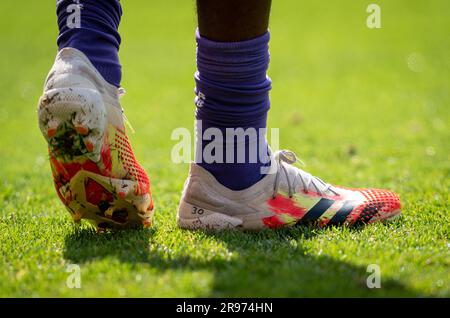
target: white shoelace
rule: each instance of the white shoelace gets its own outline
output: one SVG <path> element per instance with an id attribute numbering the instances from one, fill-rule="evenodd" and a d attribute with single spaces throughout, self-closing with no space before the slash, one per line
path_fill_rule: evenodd
<path id="1" fill-rule="evenodd" d="M 326 183 L 319 178 L 312 175 L 296 167 L 296 172 L 294 178 L 294 180 L 290 180 L 289 173 L 284 163 L 291 165 L 293 165 L 297 162 L 301 162 L 297 157 L 294 152 L 287 150 L 282 150 L 275 152 L 274 157 L 278 164 L 276 174 L 274 187 L 273 198 L 277 197 L 280 180 L 280 175 L 281 171 L 284 171 L 287 180 L 288 186 L 288 192 L 290 199 L 293 195 L 299 180 L 303 190 L 307 193 L 312 186 L 320 195 L 324 195 L 327 191 L 331 192 L 336 195 L 340 194 L 334 189 L 332 185 Z"/>

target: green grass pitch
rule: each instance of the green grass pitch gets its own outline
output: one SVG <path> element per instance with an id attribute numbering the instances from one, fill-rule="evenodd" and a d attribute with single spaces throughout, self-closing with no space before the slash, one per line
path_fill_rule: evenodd
<path id="1" fill-rule="evenodd" d="M 271 20 L 271 64 L 269 73 L 273 81 L 269 127 L 280 127 L 280 145 L 297 153 L 307 164 L 307 170 L 329 182 L 348 186 L 388 188 L 400 193 L 403 204 L 403 217 L 390 224 L 378 224 L 355 230 L 345 228 L 317 229 L 305 227 L 255 233 L 225 232 L 217 234 L 185 231 L 176 228 L 175 217 L 179 197 L 188 169 L 188 164 L 175 164 L 170 161 L 171 131 L 177 127 L 193 128 L 193 74 L 195 70 L 195 1 L 123 1 L 124 13 L 121 29 L 123 41 L 120 53 L 124 71 L 123 84 L 128 93 L 121 102 L 136 131 L 131 138 L 137 156 L 150 175 L 156 207 L 155 224 L 152 229 L 98 235 L 86 225 L 76 228 L 54 193 L 45 145 L 37 124 L 36 106 L 44 80 L 56 53 L 55 1 L 29 1 L 3 1 L 0 23 L 0 297 L 93 296 L 160 297 L 305 296 L 411 296 L 415 297 L 450 296 L 449 181 L 450 38 L 449 1 L 377 1 L 381 8 L 382 29 L 369 29 L 366 25 L 368 1 L 274 1 Z M 381 271 L 381 289 L 368 289 L 366 284 L 368 264 L 379 264 Z M 81 288 L 67 288 L 68 264 L 78 264 L 81 270 Z"/>

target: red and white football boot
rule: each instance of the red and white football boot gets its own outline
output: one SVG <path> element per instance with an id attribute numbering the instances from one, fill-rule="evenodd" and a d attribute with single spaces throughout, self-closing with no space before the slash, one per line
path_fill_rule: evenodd
<path id="1" fill-rule="evenodd" d="M 319 226 L 338 225 L 354 225 L 391 220 L 399 216 L 401 212 L 400 198 L 394 193 L 386 190 L 372 189 L 351 189 L 332 186 L 293 165 L 297 160 L 293 152 L 284 150 L 274 153 L 272 165 L 274 173 L 268 174 L 258 182 L 249 188 L 238 191 L 233 191 L 220 184 L 208 171 L 193 162 L 184 188 L 178 211 L 177 220 L 179 227 L 189 229 L 223 229 L 228 228 L 251 229 L 276 228 L 298 224 L 308 224 L 313 223 Z"/>
<path id="2" fill-rule="evenodd" d="M 136 160 L 125 131 L 123 111 L 119 101 L 120 90 L 106 81 L 81 51 L 71 48 L 64 48 L 58 54 L 55 62 L 46 80 L 43 95 L 39 101 L 38 109 L 39 127 L 48 144 L 50 161 L 55 187 L 58 195 L 76 222 L 86 218 L 100 229 L 112 228 L 117 229 L 140 227 L 147 227 L 151 224 L 153 209 L 149 178 L 144 170 Z"/>

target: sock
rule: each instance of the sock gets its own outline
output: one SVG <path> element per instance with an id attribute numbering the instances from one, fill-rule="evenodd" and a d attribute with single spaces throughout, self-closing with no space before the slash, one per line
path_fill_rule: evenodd
<path id="1" fill-rule="evenodd" d="M 118 87 L 120 86 L 121 76 L 121 66 L 119 61 L 118 52 L 121 40 L 118 29 L 122 13 L 121 6 L 119 0 L 57 0 L 57 11 L 59 34 L 57 41 L 59 49 L 67 47 L 75 48 L 83 52 L 89 59 L 106 81 Z M 76 20 L 73 15 L 80 12 L 79 25 L 75 24 Z M 75 9 L 76 5 L 80 9 Z"/>
<path id="2" fill-rule="evenodd" d="M 270 165 L 269 150 L 265 134 L 267 114 L 270 107 L 269 94 L 271 87 L 271 82 L 266 73 L 268 68 L 269 60 L 268 44 L 270 37 L 269 32 L 254 39 L 238 42 L 215 42 L 200 36 L 198 30 L 196 35 L 197 45 L 197 66 L 198 70 L 195 75 L 196 87 L 196 150 L 195 162 L 213 174 L 220 183 L 233 190 L 241 190 L 247 188 L 262 179 L 266 175 L 261 173 L 261 167 Z M 244 139 L 228 135 L 227 130 L 241 128 L 247 132 L 256 132 L 247 134 Z M 211 163 L 210 153 L 216 160 Z M 243 162 L 242 154 L 246 154 Z M 222 139 L 216 136 L 222 134 Z"/>

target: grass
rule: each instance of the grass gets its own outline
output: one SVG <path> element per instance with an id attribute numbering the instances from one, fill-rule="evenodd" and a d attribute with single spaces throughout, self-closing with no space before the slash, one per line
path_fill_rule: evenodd
<path id="1" fill-rule="evenodd" d="M 189 165 L 170 162 L 171 132 L 175 127 L 193 127 L 193 73 L 195 69 L 195 1 L 123 1 L 125 14 L 121 27 L 123 42 L 121 51 L 124 73 L 123 84 L 128 93 L 122 102 L 136 131 L 131 137 L 136 153 L 151 176 L 156 207 L 155 225 L 152 229 L 98 235 L 85 225 L 77 229 L 54 193 L 44 141 L 39 132 L 35 110 L 43 81 L 56 53 L 55 39 L 57 35 L 53 1 L 4 2 L 0 23 L 0 101 L 0 126 L 3 132 L 0 141 L 0 297 L 40 297 L 135 296 L 139 297 L 320 296 L 381 296 L 450 297 L 449 184 L 449 128 L 450 78 L 448 1 L 378 1 L 382 10 L 382 29 L 371 30 L 365 26 L 367 1 L 320 2 L 316 1 L 274 1 L 271 22 L 271 77 L 273 81 L 269 127 L 280 127 L 281 147 L 294 150 L 308 165 L 308 170 L 330 182 L 357 187 L 367 186 L 389 188 L 402 195 L 404 216 L 390 225 L 378 224 L 359 229 L 335 228 L 321 230 L 307 227 L 255 233 L 225 232 L 219 234 L 183 231 L 175 227 L 175 212 Z M 81 269 L 81 289 L 70 289 L 66 286 L 67 264 L 79 264 Z M 381 269 L 381 289 L 367 289 L 366 282 L 368 264 L 378 264 Z"/>

